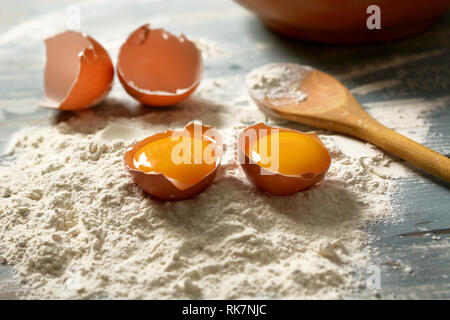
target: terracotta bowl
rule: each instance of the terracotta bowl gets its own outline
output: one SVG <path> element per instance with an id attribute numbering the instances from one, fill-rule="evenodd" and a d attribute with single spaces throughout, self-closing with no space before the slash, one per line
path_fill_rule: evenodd
<path id="1" fill-rule="evenodd" d="M 259 16 L 263 23 L 273 30 L 282 34 L 299 38 L 305 40 L 330 43 L 362 43 L 386 41 L 399 39 L 423 30 L 433 24 L 450 6 L 450 0 L 381 0 L 375 1 L 369 0 L 244 0 L 234 0 Z M 379 5 L 381 14 L 381 29 L 368 30 L 366 22 L 370 14 L 366 13 L 368 6 L 374 4 Z"/>

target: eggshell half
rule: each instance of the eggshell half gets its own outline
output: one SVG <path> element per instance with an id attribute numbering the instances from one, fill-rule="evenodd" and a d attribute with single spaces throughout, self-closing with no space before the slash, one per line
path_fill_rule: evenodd
<path id="1" fill-rule="evenodd" d="M 175 104 L 185 99 L 192 94 L 199 84 L 202 76 L 203 66 L 201 52 L 196 46 L 183 35 L 177 37 L 162 29 L 150 29 L 149 25 L 145 24 L 134 31 L 120 48 L 117 64 L 117 74 L 123 86 L 128 93 L 143 104 L 151 106 L 166 106 Z"/>
<path id="2" fill-rule="evenodd" d="M 89 108 L 101 102 L 111 88 L 114 75 L 114 70 L 112 62 L 107 52 L 99 43 L 89 36 L 83 33 L 69 30 L 49 38 L 45 40 L 47 61 L 44 74 L 45 90 L 45 97 L 40 106 L 65 110 L 73 110 Z"/>
<path id="3" fill-rule="evenodd" d="M 237 153 L 239 162 L 249 180 L 261 190 L 276 196 L 288 196 L 310 188 L 320 183 L 323 179 L 331 163 L 331 158 L 326 148 L 318 137 L 316 133 L 312 132 L 305 133 L 293 130 L 280 128 L 271 127 L 263 123 L 258 123 L 247 128 L 240 133 L 237 144 Z M 256 134 L 252 137 L 258 139 L 268 133 L 271 129 L 277 129 L 281 132 L 294 132 L 309 135 L 315 139 L 324 149 L 328 155 L 326 169 L 320 172 L 311 172 L 298 175 L 288 175 L 269 171 L 254 161 L 248 155 L 246 151 L 246 144 L 247 146 L 251 143 L 249 140 L 251 136 L 247 133 L 251 130 Z"/>
<path id="4" fill-rule="evenodd" d="M 150 136 L 134 144 L 128 148 L 124 157 L 125 165 L 133 177 L 134 181 L 146 192 L 152 196 L 162 200 L 181 200 L 191 198 L 205 190 L 213 181 L 215 177 L 222 158 L 223 148 L 222 140 L 218 131 L 211 127 L 191 122 L 185 126 L 183 130 L 174 131 L 170 130 Z M 171 136 L 175 133 L 181 135 L 187 135 L 194 136 L 194 130 L 199 130 L 200 133 L 214 144 L 215 169 L 207 175 L 199 182 L 193 185 L 182 185 L 175 180 L 167 177 L 163 173 L 153 172 L 145 172 L 137 169 L 134 165 L 133 159 L 135 152 L 148 143 L 167 137 Z"/>

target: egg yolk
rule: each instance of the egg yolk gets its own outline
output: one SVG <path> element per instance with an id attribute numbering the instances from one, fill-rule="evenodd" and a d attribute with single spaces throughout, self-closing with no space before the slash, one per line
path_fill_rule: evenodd
<path id="1" fill-rule="evenodd" d="M 317 141 L 309 135 L 295 132 L 279 132 L 260 137 L 250 145 L 248 155 L 261 166 L 271 171 L 289 175 L 296 175 L 308 173 L 314 173 L 321 172 L 327 168 L 329 161 L 329 155 L 326 149 Z"/>
<path id="2" fill-rule="evenodd" d="M 164 174 L 166 177 L 174 179 L 183 184 L 196 184 L 215 169 L 215 161 L 214 157 L 213 144 L 200 138 L 185 136 L 167 137 L 148 143 L 137 150 L 134 156 L 134 166 L 138 169 L 145 172 L 155 172 Z"/>

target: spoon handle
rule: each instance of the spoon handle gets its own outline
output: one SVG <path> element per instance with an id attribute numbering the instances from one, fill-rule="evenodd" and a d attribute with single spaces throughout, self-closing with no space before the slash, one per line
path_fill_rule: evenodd
<path id="1" fill-rule="evenodd" d="M 370 142 L 398 156 L 403 159 L 428 172 L 443 179 L 448 182 L 450 182 L 450 159 L 392 130 L 373 119 L 367 121 L 365 125 L 361 127 L 360 138 Z"/>

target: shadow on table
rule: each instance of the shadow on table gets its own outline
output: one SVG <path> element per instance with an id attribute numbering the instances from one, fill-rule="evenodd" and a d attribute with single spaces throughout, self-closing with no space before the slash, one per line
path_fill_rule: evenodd
<path id="1" fill-rule="evenodd" d="M 96 107 L 84 110 L 74 111 L 57 111 L 52 119 L 52 124 L 58 124 L 63 122 L 70 126 L 73 131 L 81 133 L 90 133 L 94 127 L 97 130 L 102 127 L 102 123 L 107 124 L 110 119 L 117 118 L 123 118 L 128 119 L 140 117 L 150 125 L 165 125 L 172 124 L 183 126 L 194 119 L 219 128 L 223 122 L 222 112 L 225 112 L 225 106 L 217 102 L 197 96 L 192 96 L 184 101 L 176 105 L 165 107 L 152 107 L 143 105 L 131 99 L 124 99 L 108 98 Z M 86 126 L 86 122 L 82 124 L 78 121 L 72 121 L 70 120 L 90 121 L 93 126 Z"/>

